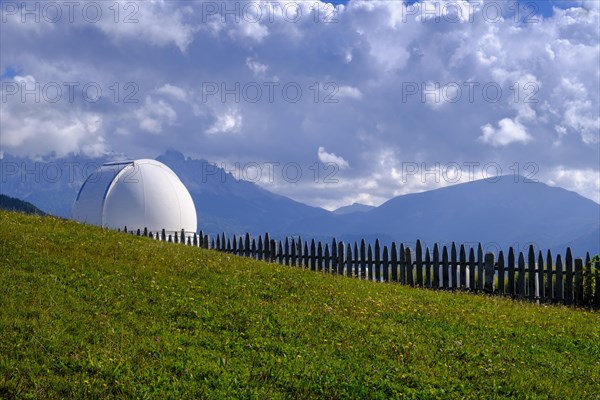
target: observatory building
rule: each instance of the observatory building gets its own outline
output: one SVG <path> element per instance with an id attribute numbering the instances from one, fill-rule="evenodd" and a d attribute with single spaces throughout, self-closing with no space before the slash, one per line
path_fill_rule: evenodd
<path id="1" fill-rule="evenodd" d="M 127 226 L 128 230 L 147 229 L 152 232 L 160 232 L 163 228 L 167 232 L 180 232 L 182 229 L 189 233 L 197 232 L 197 219 L 195 206 L 189 192 L 177 176 L 169 167 L 155 160 L 142 159 L 133 161 L 106 163 L 87 178 L 79 191 L 72 210 L 73 219 L 85 223 L 115 229 Z"/>

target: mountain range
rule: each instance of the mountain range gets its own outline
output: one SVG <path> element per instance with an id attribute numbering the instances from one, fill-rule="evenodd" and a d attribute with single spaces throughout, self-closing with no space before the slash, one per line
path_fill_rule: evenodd
<path id="1" fill-rule="evenodd" d="M 541 183 L 528 182 L 521 177 L 505 176 L 492 183 L 484 180 L 450 186 L 425 192 L 404 195 L 393 198 L 377 207 L 355 204 L 338 209 L 332 212 L 304 204 L 271 192 L 253 183 L 241 180 L 205 160 L 186 158 L 178 151 L 168 151 L 156 158 L 170 167 L 188 188 L 196 205 L 200 230 L 210 234 L 224 232 L 228 235 L 246 233 L 257 235 L 268 231 L 274 237 L 297 236 L 327 240 L 335 237 L 340 240 L 349 241 L 364 239 L 371 242 L 378 238 L 383 242 L 400 241 L 411 244 L 420 239 L 427 245 L 438 243 L 474 243 L 481 242 L 491 250 L 513 246 L 522 250 L 532 243 L 538 248 L 562 252 L 570 245 L 575 255 L 584 255 L 586 251 L 600 254 L 600 205 L 573 192 Z M 5 154 L 0 161 L 2 186 L 0 193 L 28 201 L 47 213 L 68 218 L 74 200 L 85 176 L 104 162 L 114 160 L 115 156 L 93 159 L 77 156 L 34 161 Z"/>

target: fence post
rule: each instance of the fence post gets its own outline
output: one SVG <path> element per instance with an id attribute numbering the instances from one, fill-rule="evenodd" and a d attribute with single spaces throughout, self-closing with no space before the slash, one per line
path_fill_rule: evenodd
<path id="1" fill-rule="evenodd" d="M 509 248 L 508 259 L 508 292 L 514 299 L 515 295 L 515 258 L 514 251 L 512 247 Z"/>
<path id="2" fill-rule="evenodd" d="M 316 243 L 314 239 L 311 240 L 310 253 L 310 268 L 312 271 L 316 271 Z"/>
<path id="3" fill-rule="evenodd" d="M 263 241 L 262 236 L 259 235 L 258 242 L 257 255 L 257 259 L 262 261 L 264 253 L 263 250 Z"/>
<path id="4" fill-rule="evenodd" d="M 168 243 L 172 243 L 173 239 L 172 241 L 172 237 L 170 233 L 168 236 Z"/>
<path id="5" fill-rule="evenodd" d="M 590 253 L 588 252 L 586 252 L 586 255 L 584 265 L 590 265 L 591 267 L 591 262 Z"/>
<path id="6" fill-rule="evenodd" d="M 429 248 L 426 248 L 425 259 L 425 270 L 426 272 L 425 285 L 427 288 L 431 288 L 431 259 L 430 252 Z"/>
<path id="7" fill-rule="evenodd" d="M 366 247 L 364 239 L 361 240 L 360 251 L 360 279 L 366 279 Z"/>
<path id="8" fill-rule="evenodd" d="M 324 254 L 324 268 L 323 268 L 326 273 L 331 273 L 330 267 L 331 257 L 329 249 L 329 244 L 327 243 L 325 243 Z"/>
<path id="9" fill-rule="evenodd" d="M 392 250 L 391 248 L 392 256 L 391 266 L 392 272 L 392 282 L 398 282 L 398 250 L 396 247 L 396 242 L 392 242 Z"/>
<path id="10" fill-rule="evenodd" d="M 193 246 L 196 247 L 198 246 L 198 237 L 196 232 L 194 232 L 193 237 Z"/>
<path id="11" fill-rule="evenodd" d="M 251 252 L 250 244 L 250 240 L 249 233 L 246 233 L 245 238 L 245 244 L 244 246 L 245 256 L 248 257 L 250 256 L 250 250 Z"/>
<path id="12" fill-rule="evenodd" d="M 538 253 L 538 266 L 537 270 L 538 292 L 538 298 L 540 302 L 541 303 L 545 297 L 544 294 L 544 275 L 545 277 L 544 270 L 544 261 L 541 249 Z"/>
<path id="13" fill-rule="evenodd" d="M 528 254 L 528 297 L 532 302 L 535 298 L 535 286 L 536 282 L 535 269 L 535 253 L 533 245 L 530 244 Z"/>
<path id="14" fill-rule="evenodd" d="M 583 286 L 583 261 L 580 257 L 575 260 L 575 283 L 574 288 L 575 300 L 575 304 L 579 306 L 583 304 L 584 295 Z"/>
<path id="15" fill-rule="evenodd" d="M 571 250 L 569 246 L 566 253 L 566 277 L 564 291 L 565 289 L 565 301 L 567 305 L 573 304 L 573 260 Z"/>
<path id="16" fill-rule="evenodd" d="M 305 262 L 304 264 L 305 255 L 306 243 L 302 243 L 301 237 L 299 237 L 297 245 L 297 258 L 298 256 L 297 262 L 297 266 L 301 268 L 305 268 Z"/>
<path id="17" fill-rule="evenodd" d="M 303 250 L 303 245 L 302 241 L 301 236 L 298 236 L 298 239 L 296 243 L 296 260 L 291 262 L 296 264 L 293 264 L 299 267 L 302 268 Z"/>
<path id="18" fill-rule="evenodd" d="M 478 244 L 477 257 L 477 290 L 479 291 L 483 291 L 484 272 L 484 268 L 483 249 L 481 243 Z"/>
<path id="19" fill-rule="evenodd" d="M 304 257 L 304 253 L 303 251 L 305 247 L 304 245 L 303 247 L 303 243 L 300 236 L 299 237 L 297 245 L 297 251 L 298 259 L 297 266 L 301 268 L 304 268 L 304 261 L 303 263 Z"/>
<path id="20" fill-rule="evenodd" d="M 336 239 L 334 238 L 332 239 L 331 250 L 331 272 L 337 274 L 338 272 L 338 261 L 337 252 L 338 248 Z"/>
<path id="21" fill-rule="evenodd" d="M 287 237 L 285 238 L 284 251 L 284 261 L 285 265 L 290 266 L 290 247 L 289 238 Z M 293 250 L 294 244 L 294 240 L 292 238 L 292 252 Z"/>
<path id="22" fill-rule="evenodd" d="M 167 237 L 166 236 L 166 232 L 164 228 L 163 228 L 161 232 L 161 239 L 162 241 L 166 241 Z"/>
<path id="23" fill-rule="evenodd" d="M 469 251 L 469 258 L 468 262 L 469 268 L 469 278 L 468 287 L 470 291 L 475 292 L 477 288 L 476 275 L 476 270 L 475 251 L 473 247 L 471 247 Z"/>
<path id="24" fill-rule="evenodd" d="M 451 284 L 452 290 L 454 290 L 458 288 L 458 281 L 457 277 L 458 273 L 457 256 L 457 251 L 455 242 L 452 242 L 451 251 Z"/>
<path id="25" fill-rule="evenodd" d="M 263 248 L 263 258 L 265 261 L 269 261 L 272 259 L 271 252 L 271 245 L 270 236 L 268 232 L 266 232 L 264 237 Z"/>
<path id="26" fill-rule="evenodd" d="M 444 246 L 442 252 L 442 267 L 443 289 L 448 291 L 449 287 L 449 268 L 448 253 L 447 248 L 448 247 Z"/>
<path id="27" fill-rule="evenodd" d="M 413 272 L 412 263 L 412 259 L 411 252 L 409 247 L 408 246 L 405 250 L 405 258 L 407 270 L 407 279 L 408 283 L 410 286 L 414 286 Z"/>
<path id="28" fill-rule="evenodd" d="M 586 255 L 584 265 L 591 265 L 591 261 L 590 254 L 589 252 L 586 252 Z"/>
<path id="29" fill-rule="evenodd" d="M 502 297 L 505 293 L 505 271 L 504 256 L 503 251 L 500 251 L 498 257 L 498 292 Z"/>
<path id="30" fill-rule="evenodd" d="M 358 244 L 355 240 L 354 245 L 354 250 L 353 255 L 354 253 L 352 275 L 355 277 L 360 279 L 360 275 L 359 256 Z"/>
<path id="31" fill-rule="evenodd" d="M 232 240 L 232 251 L 233 255 L 237 255 L 237 237 L 234 233 Z"/>
<path id="32" fill-rule="evenodd" d="M 385 282 L 389 282 L 389 258 L 388 247 L 384 245 L 383 252 L 382 268 L 383 270 L 383 281 Z"/>
<path id="33" fill-rule="evenodd" d="M 493 294 L 493 290 L 494 270 L 494 253 L 487 253 L 485 256 L 485 292 L 489 294 Z"/>
<path id="34" fill-rule="evenodd" d="M 400 283 L 404 285 L 406 284 L 406 268 L 405 247 L 403 243 L 400 243 L 399 254 L 399 270 L 400 274 L 399 279 Z"/>
<path id="35" fill-rule="evenodd" d="M 347 244 L 346 255 L 346 276 L 351 277 L 355 276 L 354 275 L 353 266 L 353 258 L 352 247 L 350 243 Z"/>
<path id="36" fill-rule="evenodd" d="M 376 239 L 374 253 L 374 263 L 373 267 L 374 271 L 374 278 L 376 282 L 380 282 L 381 280 L 381 252 L 379 239 Z"/>
<path id="37" fill-rule="evenodd" d="M 286 265 L 296 266 L 296 243 L 294 238 L 292 236 L 290 245 L 289 249 L 290 251 L 289 255 L 291 257 L 287 260 L 290 262 Z"/>
<path id="38" fill-rule="evenodd" d="M 546 259 L 546 281 L 545 300 L 550 302 L 554 298 L 553 291 L 553 265 L 551 251 L 548 249 Z"/>
<path id="39" fill-rule="evenodd" d="M 317 244 L 317 255 L 315 271 L 323 271 L 323 250 L 321 242 L 319 241 Z"/>
<path id="40" fill-rule="evenodd" d="M 278 241 L 278 263 L 281 265 L 287 265 L 284 260 L 287 258 L 287 253 L 284 253 L 282 241 Z M 287 237 L 286 240 L 287 242 Z"/>
<path id="41" fill-rule="evenodd" d="M 416 271 L 417 277 L 417 286 L 422 287 L 423 287 L 423 262 L 422 245 L 420 240 L 417 240 L 415 252 Z"/>
<path id="42" fill-rule="evenodd" d="M 460 287 L 463 291 L 466 287 L 466 253 L 465 249 L 464 244 L 461 244 L 459 253 L 460 255 L 459 259 L 460 267 L 459 273 L 460 277 L 460 281 L 459 283 Z"/>
<path id="43" fill-rule="evenodd" d="M 557 255 L 556 266 L 556 291 L 555 300 L 559 302 L 564 302 L 563 281 L 563 270 L 562 259 L 560 254 Z"/>
<path id="44" fill-rule="evenodd" d="M 149 228 L 145 227 L 143 232 L 143 236 L 146 237 L 148 237 L 148 229 Z"/>
<path id="45" fill-rule="evenodd" d="M 187 240 L 187 245 L 190 246 L 192 245 L 191 241 L 191 237 L 188 237 Z"/>
<path id="46" fill-rule="evenodd" d="M 525 262 L 523 252 L 519 252 L 518 263 L 518 271 L 517 298 L 521 298 L 525 297 Z"/>
<path id="47" fill-rule="evenodd" d="M 433 255 L 433 286 L 436 290 L 440 288 L 440 273 L 439 269 L 440 265 L 439 247 L 437 243 L 434 244 Z"/>
<path id="48" fill-rule="evenodd" d="M 304 243 L 303 256 L 303 260 L 304 268 L 308 269 L 309 267 L 309 254 L 308 243 L 306 240 Z"/>
<path id="49" fill-rule="evenodd" d="M 583 280 L 584 302 L 585 305 L 593 306 L 593 280 L 592 265 L 588 251 L 584 264 L 584 276 Z"/>
<path id="50" fill-rule="evenodd" d="M 596 308 L 600 308 L 600 261 L 596 261 L 594 265 L 594 270 L 595 270 L 594 274 L 595 276 L 595 288 L 594 299 L 593 303 Z"/>
<path id="51" fill-rule="evenodd" d="M 225 233 L 221 233 L 221 251 L 225 253 L 225 252 L 229 252 L 229 250 L 227 247 L 229 243 L 229 238 L 225 236 Z"/>
<path id="52" fill-rule="evenodd" d="M 366 280 L 370 280 L 368 281 L 374 280 L 373 261 L 373 254 L 371 246 L 369 243 L 368 248 L 367 265 L 367 269 Z"/>
<path id="53" fill-rule="evenodd" d="M 270 241 L 270 252 L 269 250 L 270 255 L 268 261 L 271 262 L 275 262 L 277 258 L 277 244 L 276 240 L 272 239 Z"/>
<path id="54" fill-rule="evenodd" d="M 184 244 L 186 243 L 185 237 L 186 238 L 185 234 L 185 230 L 183 229 L 181 229 L 181 243 Z"/>
<path id="55" fill-rule="evenodd" d="M 344 251 L 345 247 L 343 241 L 338 242 L 338 249 L 337 253 L 338 261 L 337 260 L 338 275 L 344 276 Z"/>
<path id="56" fill-rule="evenodd" d="M 254 257 L 256 253 L 256 243 L 253 238 L 251 242 L 248 236 L 246 239 L 244 245 L 244 255 L 249 258 L 254 258 Z"/>

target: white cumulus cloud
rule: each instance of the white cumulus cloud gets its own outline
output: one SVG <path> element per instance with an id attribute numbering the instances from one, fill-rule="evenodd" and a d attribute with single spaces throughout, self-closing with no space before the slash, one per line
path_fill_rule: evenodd
<path id="1" fill-rule="evenodd" d="M 232 133 L 236 133 L 240 132 L 242 125 L 242 116 L 238 111 L 234 109 L 230 109 L 225 112 L 218 114 L 214 122 L 206 131 L 207 134 L 211 135 Z"/>
<path id="2" fill-rule="evenodd" d="M 495 146 L 505 146 L 514 143 L 526 143 L 534 139 L 527 132 L 526 127 L 517 121 L 508 118 L 504 118 L 498 122 L 498 128 L 493 127 L 491 124 L 487 124 L 481 127 L 482 135 L 478 138 L 483 142 Z"/>
<path id="3" fill-rule="evenodd" d="M 349 163 L 342 157 L 338 156 L 334 153 L 328 153 L 324 147 L 318 147 L 318 158 L 322 163 L 329 164 L 333 164 L 337 165 L 341 169 L 345 169 L 349 168 Z"/>
<path id="4" fill-rule="evenodd" d="M 156 93 L 168 96 L 180 101 L 185 101 L 187 97 L 187 94 L 185 90 L 179 87 L 167 83 L 156 90 Z"/>

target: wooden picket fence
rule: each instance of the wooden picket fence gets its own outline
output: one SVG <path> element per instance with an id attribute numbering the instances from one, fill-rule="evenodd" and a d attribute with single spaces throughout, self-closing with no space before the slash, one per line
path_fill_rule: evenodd
<path id="1" fill-rule="evenodd" d="M 484 255 L 482 244 L 467 250 L 463 244 L 458 247 L 453 243 L 450 247 L 434 245 L 433 249 L 424 248 L 418 240 L 414 250 L 401 243 L 381 248 L 378 239 L 372 247 L 363 240 L 348 245 L 334 239 L 329 244 L 314 240 L 304 241 L 300 238 L 287 238 L 283 241 L 271 239 L 268 233 L 255 239 L 248 234 L 228 238 L 223 234 L 213 237 L 203 234 L 181 232 L 167 235 L 165 231 L 154 233 L 145 231 L 129 232 L 125 226 L 125 232 L 169 242 L 179 243 L 245 257 L 354 278 L 371 280 L 377 282 L 392 282 L 417 287 L 445 290 L 461 290 L 509 297 L 541 303 L 550 303 L 600 308 L 600 262 L 592 262 L 588 252 L 585 259 L 573 259 L 571 251 L 568 247 L 564 259 L 559 253 L 554 259 L 548 250 L 545 258 L 541 250 L 536 254 L 532 244 L 526 258 L 522 251 L 517 254 L 511 246 L 506 257 L 501 250 L 496 257 L 492 252 Z"/>

